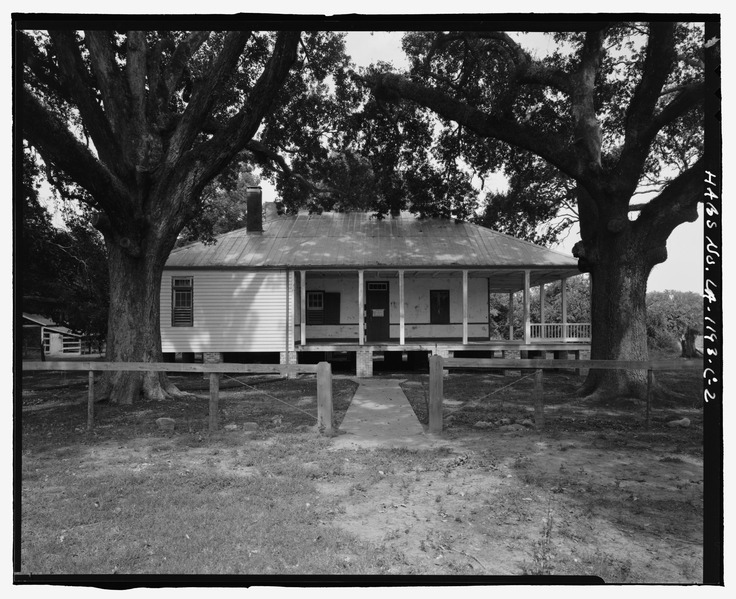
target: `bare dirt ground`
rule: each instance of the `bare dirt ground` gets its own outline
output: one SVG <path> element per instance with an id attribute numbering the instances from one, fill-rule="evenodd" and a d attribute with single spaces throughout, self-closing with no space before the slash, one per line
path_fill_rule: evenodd
<path id="1" fill-rule="evenodd" d="M 697 458 L 677 453 L 674 447 L 661 447 L 643 459 L 644 444 L 620 442 L 595 436 L 565 435 L 552 440 L 533 433 L 503 433 L 492 440 L 487 433 L 464 436 L 449 443 L 450 454 L 437 460 L 437 468 L 391 469 L 368 486 L 339 488 L 328 483 L 319 487 L 325 494 L 339 493 L 346 510 L 336 523 L 367 540 L 390 547 L 405 556 L 408 564 L 421 564 L 422 572 L 506 575 L 531 574 L 594 574 L 609 582 L 694 583 L 701 579 L 702 464 Z"/>
<path id="2" fill-rule="evenodd" d="M 546 426 L 541 432 L 533 428 L 532 382 L 516 373 L 508 375 L 451 374 L 445 381 L 446 417 L 443 447 L 429 451 L 393 450 L 336 450 L 313 430 L 314 390 L 309 380 L 264 382 L 258 388 L 291 404 L 281 404 L 237 385 L 223 387 L 221 423 L 238 426 L 211 438 L 206 434 L 205 396 L 186 402 L 145 402 L 136 406 L 99 406 L 95 433 L 84 432 L 84 404 L 68 405 L 86 394 L 82 380 L 43 373 L 24 380 L 23 407 L 24 498 L 32 503 L 40 500 L 39 493 L 58 493 L 82 484 L 87 473 L 144 472 L 164 468 L 242 478 L 263 477 L 303 482 L 314 491 L 319 512 L 320 539 L 342 534 L 353 540 L 339 547 L 339 573 L 510 575 L 593 575 L 614 583 L 699 583 L 702 578 L 703 467 L 702 458 L 702 414 L 697 373 L 673 373 L 661 381 L 677 391 L 663 392 L 654 403 L 650 430 L 644 427 L 644 406 L 635 400 L 592 406 L 579 401 L 573 393 L 581 379 L 569 373 L 545 374 Z M 400 375 L 402 386 L 420 420 L 426 422 L 426 374 Z M 336 425 L 342 418 L 356 385 L 336 378 Z M 168 436 L 158 431 L 154 420 L 163 414 L 177 419 L 177 430 Z M 206 381 L 190 379 L 187 386 L 196 392 L 206 389 Z M 242 430 L 242 421 L 258 421 L 260 429 L 255 433 Z M 671 427 L 667 423 L 686 417 L 690 425 Z M 382 556 L 375 564 L 366 552 L 368 547 Z M 287 573 L 318 573 L 298 568 Z"/>

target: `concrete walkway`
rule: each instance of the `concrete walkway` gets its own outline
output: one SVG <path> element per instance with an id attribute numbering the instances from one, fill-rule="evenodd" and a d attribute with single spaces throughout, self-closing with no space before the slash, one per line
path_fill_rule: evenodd
<path id="1" fill-rule="evenodd" d="M 445 445 L 441 438 L 427 434 L 424 427 L 418 420 L 399 384 L 399 379 L 363 378 L 354 380 L 360 384 L 340 426 L 341 435 L 334 438 L 333 448 L 393 448 L 430 449 Z"/>

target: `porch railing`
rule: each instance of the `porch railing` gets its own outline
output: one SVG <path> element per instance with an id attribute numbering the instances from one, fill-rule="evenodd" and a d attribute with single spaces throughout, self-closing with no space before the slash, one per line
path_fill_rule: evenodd
<path id="1" fill-rule="evenodd" d="M 568 323 L 564 324 L 560 323 L 531 323 L 531 338 L 534 340 L 549 340 L 572 341 L 590 341 L 591 337 L 591 323 Z"/>

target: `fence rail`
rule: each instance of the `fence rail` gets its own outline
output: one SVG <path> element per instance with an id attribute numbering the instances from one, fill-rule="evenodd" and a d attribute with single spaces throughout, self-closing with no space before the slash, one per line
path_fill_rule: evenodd
<path id="1" fill-rule="evenodd" d="M 209 408 L 209 430 L 214 433 L 218 427 L 219 391 L 220 374 L 278 374 L 286 376 L 300 374 L 315 374 L 317 379 L 317 393 L 318 403 L 317 426 L 325 434 L 331 434 L 333 409 L 332 392 L 332 374 L 331 365 L 325 361 L 315 364 L 242 364 L 232 363 L 196 364 L 132 362 L 59 361 L 34 362 L 23 361 L 21 371 L 88 371 L 88 392 L 87 429 L 92 430 L 94 423 L 94 372 L 168 372 L 209 374 L 210 393 Z"/>
<path id="2" fill-rule="evenodd" d="M 429 398 L 429 433 L 441 434 L 443 426 L 443 371 L 451 369 L 535 369 L 535 387 L 534 392 L 535 414 L 535 424 L 538 429 L 544 428 L 543 375 L 543 369 L 553 369 L 568 368 L 579 369 L 583 368 L 609 370 L 647 370 L 646 427 L 650 428 L 650 411 L 653 371 L 680 370 L 703 370 L 703 360 L 658 360 L 636 361 L 598 360 L 556 360 L 534 359 L 492 359 L 446 358 L 434 354 L 429 360 L 430 365 Z"/>
<path id="3" fill-rule="evenodd" d="M 295 374 L 316 374 L 318 364 L 249 364 L 227 363 L 200 364 L 190 363 L 118 362 L 83 361 L 50 361 L 40 362 L 24 361 L 21 366 L 23 371 L 41 370 L 100 371 L 132 371 L 155 372 L 178 372 L 227 373 L 280 374 L 284 375 Z"/>

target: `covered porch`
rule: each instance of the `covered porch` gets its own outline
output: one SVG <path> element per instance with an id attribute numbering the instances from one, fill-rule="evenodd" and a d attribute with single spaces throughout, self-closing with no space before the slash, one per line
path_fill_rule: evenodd
<path id="1" fill-rule="evenodd" d="M 375 355 L 390 352 L 425 352 L 447 356 L 506 357 L 508 351 L 526 357 L 531 352 L 552 352 L 564 358 L 589 349 L 590 323 L 568 322 L 567 295 L 567 279 L 581 274 L 572 268 L 539 268 L 471 269 L 440 269 L 394 268 L 297 270 L 290 273 L 293 296 L 293 352 L 355 352 L 358 374 L 367 372 Z M 491 294 L 502 294 L 507 298 L 508 325 L 499 329 L 494 322 L 490 301 Z M 553 313 L 546 301 L 545 287 L 556 282 L 561 284 L 561 304 Z M 531 296 L 535 286 L 539 291 L 539 309 L 532 315 Z M 520 315 L 521 326 L 514 326 L 514 315 Z M 521 301 L 514 297 L 520 291 Z"/>

